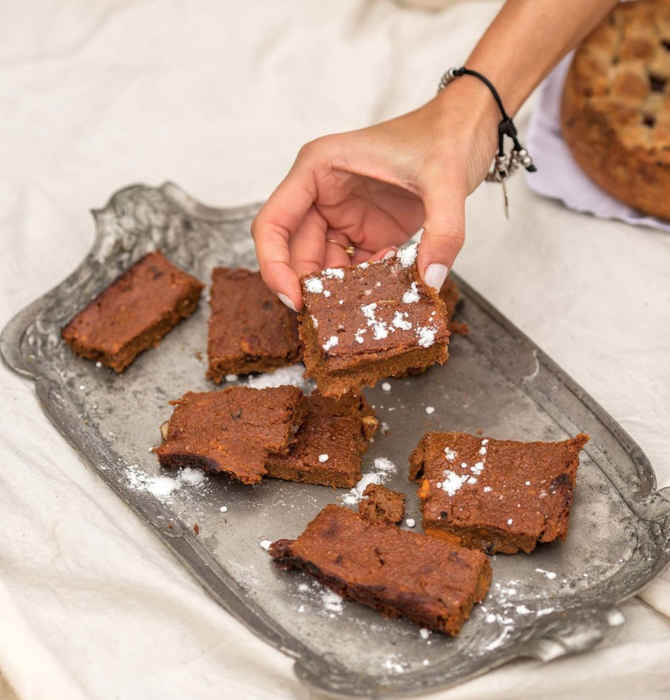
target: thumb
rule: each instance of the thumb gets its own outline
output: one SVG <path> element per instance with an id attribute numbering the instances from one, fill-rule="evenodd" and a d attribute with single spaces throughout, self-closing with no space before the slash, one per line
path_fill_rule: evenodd
<path id="1" fill-rule="evenodd" d="M 426 216 L 418 254 L 418 270 L 425 283 L 439 291 L 464 243 L 465 233 L 465 204 L 466 192 L 457 188 L 440 186 L 439 188 L 432 188 L 424 195 L 423 200 Z"/>

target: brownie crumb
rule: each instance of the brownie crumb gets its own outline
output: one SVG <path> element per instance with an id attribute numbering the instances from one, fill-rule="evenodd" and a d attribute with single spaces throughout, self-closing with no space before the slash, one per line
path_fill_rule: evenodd
<path id="1" fill-rule="evenodd" d="M 361 515 L 374 522 L 386 522 L 395 524 L 401 522 L 405 513 L 405 494 L 394 491 L 380 484 L 369 484 L 363 493 L 364 498 L 359 503 L 359 511 Z"/>

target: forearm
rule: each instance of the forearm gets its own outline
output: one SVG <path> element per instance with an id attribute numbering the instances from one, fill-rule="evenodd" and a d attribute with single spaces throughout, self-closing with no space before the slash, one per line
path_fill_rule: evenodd
<path id="1" fill-rule="evenodd" d="M 485 75 L 497 88 L 508 112 L 513 115 L 537 86 L 564 56 L 580 42 L 616 4 L 616 0 L 507 0 L 503 8 L 478 43 L 464 65 Z"/>

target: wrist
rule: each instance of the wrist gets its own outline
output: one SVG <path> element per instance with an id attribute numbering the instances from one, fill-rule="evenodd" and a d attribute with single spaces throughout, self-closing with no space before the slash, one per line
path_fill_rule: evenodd
<path id="1" fill-rule="evenodd" d="M 468 76 L 461 76 L 445 87 L 434 100 L 436 104 L 439 117 L 445 124 L 453 124 L 454 120 L 460 124 L 459 130 L 464 136 L 468 134 L 490 146 L 491 157 L 496 149 L 498 130 L 498 125 L 503 116 L 493 96 L 487 86 L 477 79 L 472 79 Z"/>

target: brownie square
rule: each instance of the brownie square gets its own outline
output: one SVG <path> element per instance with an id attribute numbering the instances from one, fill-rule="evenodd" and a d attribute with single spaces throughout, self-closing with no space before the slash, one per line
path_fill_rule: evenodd
<path id="1" fill-rule="evenodd" d="M 300 358 L 301 347 L 297 327 L 297 315 L 283 304 L 266 286 L 258 273 L 243 269 L 215 268 L 212 275 L 211 300 L 211 314 L 209 323 L 208 346 L 209 367 L 207 377 L 220 384 L 226 374 L 244 374 L 270 371 L 280 367 L 296 363 Z"/>
<path id="2" fill-rule="evenodd" d="M 380 611 L 386 617 L 405 617 L 419 625 L 451 635 L 457 635 L 474 605 L 485 597 L 491 578 L 491 568 L 487 558 L 482 552 L 463 548 L 418 533 L 408 532 L 386 523 L 373 522 L 346 508 L 328 504 L 296 540 L 279 540 L 272 543 L 270 553 L 279 565 L 285 568 L 297 568 L 313 576 L 338 594 Z"/>
<path id="3" fill-rule="evenodd" d="M 361 459 L 378 425 L 374 412 L 363 396 L 346 395 L 339 399 L 313 394 L 303 399 L 305 416 L 288 453 L 283 455 L 270 455 L 265 464 L 268 476 L 293 481 L 337 487 L 352 488 L 361 477 Z"/>
<path id="4" fill-rule="evenodd" d="M 246 387 L 233 387 L 214 392 L 188 393 L 178 400 L 171 402 L 175 409 L 164 433 L 165 440 L 156 450 L 160 464 L 169 468 L 198 467 L 208 470 L 224 472 L 246 484 L 259 483 L 266 472 L 264 465 L 269 454 L 287 452 L 303 417 L 302 392 L 296 387 L 282 386 L 277 388 L 257 389 Z"/>
<path id="5" fill-rule="evenodd" d="M 362 386 L 373 386 L 379 379 L 397 374 L 410 368 L 421 368 L 446 361 L 448 336 L 445 305 L 435 290 L 425 285 L 418 275 L 416 264 L 417 246 L 413 244 L 387 260 L 336 269 L 327 269 L 317 274 L 304 276 L 301 280 L 304 305 L 299 318 L 299 330 L 304 346 L 303 357 L 307 376 L 315 379 L 321 394 L 338 397 L 347 392 L 360 393 Z"/>
<path id="6" fill-rule="evenodd" d="M 369 484 L 363 493 L 364 498 L 359 503 L 359 513 L 363 516 L 372 521 L 396 524 L 402 521 L 405 513 L 405 494 L 394 491 L 380 484 Z"/>
<path id="7" fill-rule="evenodd" d="M 113 283 L 69 322 L 62 332 L 62 337 L 74 352 L 90 360 L 98 361 L 120 373 L 142 352 L 157 345 L 162 338 L 183 319 L 188 318 L 196 309 L 203 286 L 199 280 L 175 267 L 159 251 L 146 255 Z"/>
<path id="8" fill-rule="evenodd" d="M 496 552 L 511 554 L 521 551 L 529 553 L 540 543 L 566 539 L 580 452 L 589 438 L 584 433 L 563 442 L 520 442 L 481 438 L 462 433 L 431 433 L 425 435 L 410 457 L 410 480 L 422 481 L 418 493 L 421 500 L 424 531 L 428 534 L 456 544 L 481 549 L 490 554 Z"/>

